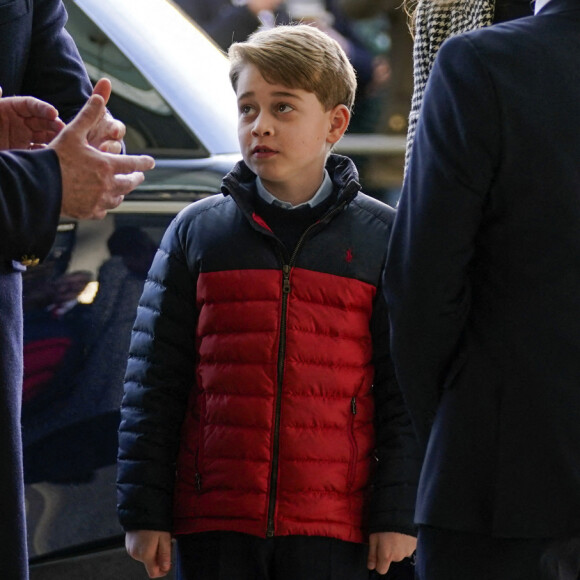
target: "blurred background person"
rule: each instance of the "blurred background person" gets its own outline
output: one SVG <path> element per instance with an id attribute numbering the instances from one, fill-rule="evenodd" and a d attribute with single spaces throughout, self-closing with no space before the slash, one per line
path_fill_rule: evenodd
<path id="1" fill-rule="evenodd" d="M 253 32 L 262 26 L 272 27 L 276 24 L 288 24 L 290 19 L 283 0 L 175 0 L 176 4 L 180 6 L 225 52 L 233 42 L 244 41 Z"/>

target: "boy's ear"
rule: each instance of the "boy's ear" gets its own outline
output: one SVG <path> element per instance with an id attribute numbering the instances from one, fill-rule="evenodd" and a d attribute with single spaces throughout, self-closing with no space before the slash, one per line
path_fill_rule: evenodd
<path id="1" fill-rule="evenodd" d="M 330 129 L 327 136 L 327 142 L 331 144 L 335 144 L 342 138 L 348 127 L 350 119 L 350 113 L 348 108 L 344 104 L 339 104 L 330 111 Z"/>

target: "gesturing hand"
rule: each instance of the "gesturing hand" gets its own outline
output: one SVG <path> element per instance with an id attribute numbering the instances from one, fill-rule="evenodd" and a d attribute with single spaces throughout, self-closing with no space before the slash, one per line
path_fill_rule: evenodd
<path id="1" fill-rule="evenodd" d="M 19 96 L 0 98 L 0 99 L 0 150 L 17 149 L 30 149 L 32 144 L 42 145 L 48 143 L 66 126 L 58 117 L 58 111 L 51 105 L 33 97 Z M 0 97 L 3 95 L 0 87 Z"/>
<path id="2" fill-rule="evenodd" d="M 117 207 L 125 196 L 144 180 L 143 171 L 154 168 L 154 160 L 148 156 L 117 155 L 104 152 L 90 145 L 88 139 L 90 134 L 102 120 L 105 110 L 105 102 L 100 95 L 94 94 L 89 99 L 81 111 L 57 136 L 49 145 L 58 154 L 62 178 L 62 201 L 61 214 L 77 218 L 103 218 L 109 209 Z"/>
<path id="3" fill-rule="evenodd" d="M 104 152 L 115 153 L 121 153 L 122 149 L 122 141 L 126 132 L 126 127 L 121 121 L 114 119 L 106 109 L 103 115 L 89 132 L 87 138 L 89 144 L 94 147 Z M 109 80 L 103 78 L 98 81 L 95 86 L 93 91 L 93 95 L 100 95 L 104 100 L 106 106 L 111 95 L 111 84 Z"/>

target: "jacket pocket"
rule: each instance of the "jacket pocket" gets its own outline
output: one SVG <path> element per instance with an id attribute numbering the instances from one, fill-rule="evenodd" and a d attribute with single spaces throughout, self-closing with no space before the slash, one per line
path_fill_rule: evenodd
<path id="1" fill-rule="evenodd" d="M 356 396 L 352 396 L 350 403 L 351 409 L 350 408 L 349 429 L 350 455 L 347 476 L 347 490 L 351 489 L 354 483 L 358 458 L 358 446 L 355 435 L 355 422 L 357 411 L 357 400 Z"/>
<path id="2" fill-rule="evenodd" d="M 0 25 L 21 17 L 28 13 L 30 9 L 30 0 L 0 0 Z"/>

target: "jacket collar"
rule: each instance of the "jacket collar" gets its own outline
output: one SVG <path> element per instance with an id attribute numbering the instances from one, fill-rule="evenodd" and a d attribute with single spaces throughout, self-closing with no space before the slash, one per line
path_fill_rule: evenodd
<path id="1" fill-rule="evenodd" d="M 336 206 L 340 203 L 350 203 L 361 188 L 358 178 L 358 173 L 354 164 L 348 157 L 333 154 L 327 159 L 326 168 L 332 181 L 337 197 Z M 221 191 L 226 196 L 230 195 L 244 211 L 252 213 L 253 209 L 253 198 L 256 186 L 256 174 L 252 172 L 244 162 L 240 161 L 223 180 Z"/>

